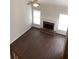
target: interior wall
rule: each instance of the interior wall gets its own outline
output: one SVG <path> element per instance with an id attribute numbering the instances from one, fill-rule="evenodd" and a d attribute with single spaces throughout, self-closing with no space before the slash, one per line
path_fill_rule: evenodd
<path id="1" fill-rule="evenodd" d="M 41 4 L 40 3 L 40 7 L 36 8 L 32 8 L 34 9 L 42 11 L 41 12 L 41 22 L 40 27 L 43 27 L 43 21 L 47 21 L 55 24 L 54 29 L 54 31 L 57 31 L 59 18 L 60 14 L 64 14 L 67 15 L 68 13 L 68 7 L 66 6 L 51 5 Z M 64 33 L 64 32 L 63 31 L 63 33 Z"/>
<path id="2" fill-rule="evenodd" d="M 10 12 L 11 13 L 10 16 L 11 14 L 10 19 L 11 19 L 10 22 L 10 43 L 11 43 L 17 39 L 18 38 L 29 29 L 31 28 L 32 24 L 32 13 L 31 6 L 26 4 L 27 0 L 26 1 L 24 0 L 12 0 L 10 1 L 11 5 L 10 3 L 10 9 L 11 7 Z"/>

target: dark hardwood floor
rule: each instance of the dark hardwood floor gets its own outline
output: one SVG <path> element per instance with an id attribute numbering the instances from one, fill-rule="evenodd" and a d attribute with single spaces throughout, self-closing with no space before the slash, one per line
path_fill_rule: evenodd
<path id="1" fill-rule="evenodd" d="M 12 51 L 13 50 L 19 57 L 19 59 L 60 59 L 60 58 L 63 54 L 64 49 L 66 40 L 64 36 L 57 34 L 53 33 L 53 35 L 50 35 L 40 31 L 41 30 L 32 27 L 29 31 L 24 34 L 10 45 Z"/>

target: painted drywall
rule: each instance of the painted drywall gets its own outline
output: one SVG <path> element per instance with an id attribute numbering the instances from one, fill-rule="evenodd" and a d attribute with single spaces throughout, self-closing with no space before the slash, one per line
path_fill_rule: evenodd
<path id="1" fill-rule="evenodd" d="M 58 31 L 58 23 L 60 14 L 64 14 L 67 15 L 68 13 L 68 7 L 64 6 L 52 5 L 46 5 L 48 4 L 44 5 L 46 4 L 41 4 L 40 7 L 36 8 L 33 8 L 33 9 L 42 11 L 41 12 L 41 22 L 40 26 L 42 29 L 43 25 L 43 21 L 47 21 L 55 24 L 54 31 L 58 32 L 59 33 L 65 34 L 67 33 L 60 31 L 62 32 Z M 34 26 L 36 26 L 35 24 Z"/>
<path id="2" fill-rule="evenodd" d="M 11 43 L 21 36 L 21 35 L 31 28 L 32 24 L 32 11 L 31 6 L 26 4 L 27 2 L 27 0 L 26 1 L 24 0 L 11 0 L 10 9 L 11 7 L 10 12 L 11 12 L 10 16 L 11 14 L 10 19 L 10 43 Z"/>

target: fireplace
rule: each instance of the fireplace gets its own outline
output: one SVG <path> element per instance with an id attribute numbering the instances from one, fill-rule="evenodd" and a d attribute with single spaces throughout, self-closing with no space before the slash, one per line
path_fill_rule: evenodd
<path id="1" fill-rule="evenodd" d="M 43 21 L 43 28 L 51 30 L 54 30 L 54 23 L 50 23 L 50 22 Z"/>
<path id="2" fill-rule="evenodd" d="M 50 22 L 43 21 L 43 28 L 40 28 L 40 31 L 47 34 L 52 35 L 53 35 L 54 31 L 54 23 L 50 23 Z"/>

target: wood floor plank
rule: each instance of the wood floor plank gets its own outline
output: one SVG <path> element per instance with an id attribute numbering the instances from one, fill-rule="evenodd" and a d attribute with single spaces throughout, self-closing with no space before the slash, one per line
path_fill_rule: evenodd
<path id="1" fill-rule="evenodd" d="M 58 34 L 52 33 L 55 35 L 49 35 L 40 31 L 40 30 L 35 28 L 31 28 L 29 31 L 24 34 L 19 38 L 11 44 L 11 49 L 22 59 L 59 59 L 60 57 L 61 56 L 62 56 L 64 49 L 63 51 L 64 47 L 66 40 L 64 36 Z"/>

